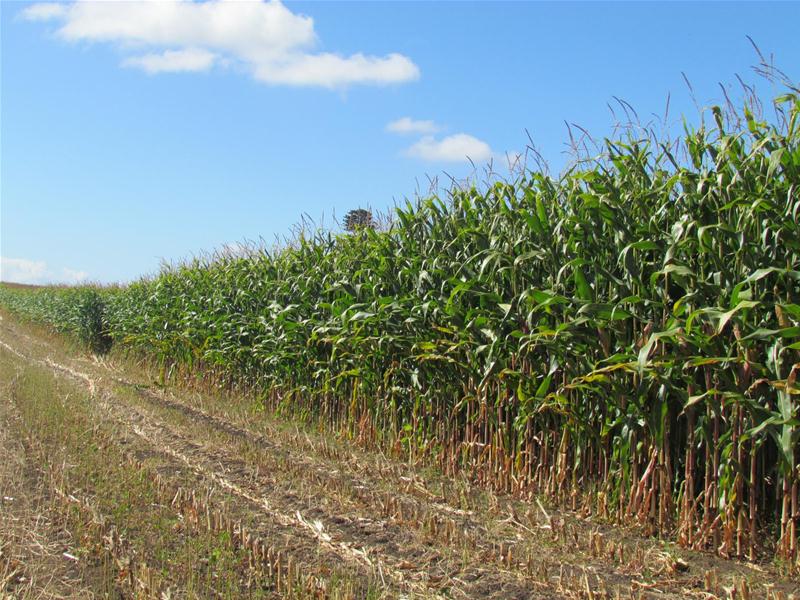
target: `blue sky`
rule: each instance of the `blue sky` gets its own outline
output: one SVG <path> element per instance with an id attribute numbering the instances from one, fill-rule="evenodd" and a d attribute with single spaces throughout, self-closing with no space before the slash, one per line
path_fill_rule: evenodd
<path id="1" fill-rule="evenodd" d="M 494 3 L 353 2 L 213 3 L 2 3 L 2 64 L 0 196 L 2 279 L 22 282 L 127 281 L 158 270 L 161 259 L 177 260 L 244 240 L 282 236 L 306 214 L 328 225 L 352 207 L 367 206 L 380 210 L 428 188 L 428 177 L 468 177 L 474 173 L 467 154 L 481 167 L 491 157 L 502 173 L 503 155 L 525 149 L 528 133 L 556 172 L 563 166 L 568 135 L 564 121 L 577 123 L 599 138 L 610 132 L 613 119 L 606 104 L 623 97 L 644 117 L 663 113 L 668 92 L 673 124 L 684 114 L 693 122 L 697 114 L 680 72 L 687 74 L 702 105 L 721 101 L 720 83 L 733 84 L 737 73 L 768 97 L 773 90 L 751 73 L 757 58 L 745 36 L 750 35 L 791 77 L 798 77 L 800 3 Z"/>

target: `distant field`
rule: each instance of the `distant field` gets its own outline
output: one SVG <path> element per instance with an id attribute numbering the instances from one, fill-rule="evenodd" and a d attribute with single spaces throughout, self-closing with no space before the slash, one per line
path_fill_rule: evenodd
<path id="1" fill-rule="evenodd" d="M 0 284 L 7 287 L 11 289 L 28 289 L 32 290 L 41 288 L 43 286 L 31 284 L 24 284 L 11 282 L 7 282 L 3 281 Z"/>

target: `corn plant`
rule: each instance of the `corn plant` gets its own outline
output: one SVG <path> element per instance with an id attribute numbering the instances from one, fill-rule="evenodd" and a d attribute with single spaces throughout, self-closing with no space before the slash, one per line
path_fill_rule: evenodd
<path id="1" fill-rule="evenodd" d="M 685 545 L 752 559 L 767 546 L 791 565 L 798 562 L 798 372 L 800 368 L 800 102 L 795 89 L 775 100 L 776 119 L 758 119 L 749 105 L 738 122 L 714 107 L 710 123 L 686 128 L 678 141 L 632 131 L 619 140 L 607 140 L 598 158 L 578 162 L 558 178 L 529 170 L 514 181 L 453 190 L 402 205 L 386 231 L 358 227 L 349 235 L 303 231 L 284 248 L 212 256 L 171 267 L 118 290 L 0 290 L 1 304 L 64 329 L 108 333 L 121 348 L 155 357 L 168 370 L 186 372 L 223 386 L 242 386 L 262 392 L 265 405 L 277 411 L 326 422 L 366 443 L 383 444 L 416 459 L 437 460 L 446 472 L 461 471 L 498 490 L 524 495 L 537 493 L 675 538 Z"/>
<path id="2" fill-rule="evenodd" d="M 8 286 L 0 286 L 0 303 L 8 308 L 24 315 L 33 320 L 51 324 L 59 331 L 71 334 L 94 352 L 101 354 L 110 350 L 112 340 L 108 327 L 106 311 L 106 299 L 115 292 L 112 288 L 101 288 L 93 286 L 70 287 L 46 287 L 33 289 Z"/>

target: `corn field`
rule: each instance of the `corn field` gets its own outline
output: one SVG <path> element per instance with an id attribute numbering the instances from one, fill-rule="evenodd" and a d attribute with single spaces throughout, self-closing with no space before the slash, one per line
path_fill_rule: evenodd
<path id="1" fill-rule="evenodd" d="M 257 391 L 268 409 L 327 424 L 364 443 L 382 445 L 415 460 L 434 460 L 447 473 L 461 472 L 496 490 L 522 495 L 543 494 L 560 503 L 675 539 L 686 546 L 754 560 L 772 553 L 790 567 L 799 565 L 800 421 L 797 379 L 800 361 L 800 99 L 794 90 L 772 102 L 777 118 L 767 121 L 748 105 L 737 119 L 714 107 L 704 125 L 685 127 L 680 139 L 667 141 L 647 132 L 606 141 L 597 158 L 580 161 L 558 178 L 528 170 L 514 181 L 459 188 L 398 207 L 393 223 L 382 231 L 365 227 L 346 234 L 303 232 L 281 249 L 217 255 L 165 268 L 159 275 L 119 288 L 0 288 L 0 305 L 76 334 L 98 352 L 114 347 L 159 361 L 166 373 Z"/>

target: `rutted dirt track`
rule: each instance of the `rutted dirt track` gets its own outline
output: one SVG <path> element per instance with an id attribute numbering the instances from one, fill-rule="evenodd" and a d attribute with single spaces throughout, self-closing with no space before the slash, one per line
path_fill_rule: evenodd
<path id="1" fill-rule="evenodd" d="M 0 359 L 21 369 L 31 365 L 88 393 L 93 418 L 110 432 L 104 440 L 153 482 L 165 505 L 194 527 L 229 531 L 231 540 L 248 558 L 236 568 L 265 575 L 267 595 L 291 595 L 364 597 L 522 598 L 601 597 L 787 597 L 796 587 L 760 567 L 735 563 L 700 554 L 683 552 L 576 515 L 562 514 L 537 503 L 523 503 L 477 490 L 464 481 L 444 480 L 373 452 L 365 452 L 325 436 L 262 417 L 248 422 L 246 413 L 235 410 L 225 400 L 197 394 L 165 391 L 132 369 L 70 351 L 58 340 L 4 317 L 0 324 Z M 156 576 L 143 567 L 138 578 L 120 594 L 139 597 L 208 597 L 201 591 L 188 592 L 169 572 Z M 350 582 L 333 594 L 332 580 Z M 91 513 L 90 500 L 74 499 Z M 5 411 L 16 410 L 4 393 Z M 94 515 L 107 526 L 107 515 Z"/>

